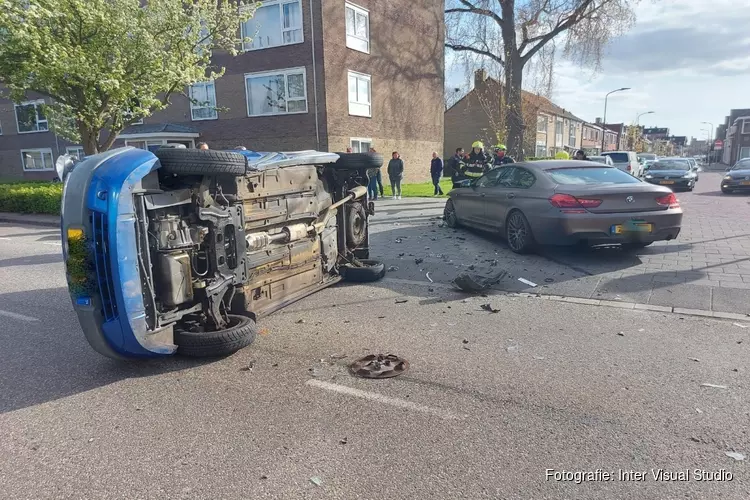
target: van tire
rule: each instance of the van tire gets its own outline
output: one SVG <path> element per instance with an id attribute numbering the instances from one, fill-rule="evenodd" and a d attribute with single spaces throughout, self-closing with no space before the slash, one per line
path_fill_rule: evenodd
<path id="1" fill-rule="evenodd" d="M 255 340 L 257 333 L 257 327 L 254 320 L 245 316 L 233 315 L 227 315 L 231 326 L 222 330 L 203 332 L 197 332 L 175 329 L 174 334 L 174 343 L 178 346 L 177 353 L 183 355 L 193 357 L 219 357 L 229 355 L 249 345 Z"/>
<path id="2" fill-rule="evenodd" d="M 378 153 L 342 153 L 340 152 L 336 155 L 339 155 L 339 159 L 334 163 L 334 168 L 345 169 L 363 169 L 380 168 L 383 164 L 383 156 Z"/>
<path id="3" fill-rule="evenodd" d="M 364 266 L 355 266 L 348 264 L 340 266 L 339 272 L 343 280 L 348 282 L 365 283 L 378 281 L 384 277 L 386 272 L 384 264 L 380 261 L 367 259 L 358 260 Z"/>
<path id="4" fill-rule="evenodd" d="M 243 176 L 246 172 L 247 158 L 237 152 L 191 149 L 167 148 L 160 148 L 154 153 L 159 159 L 164 172 L 177 175 L 216 175 L 223 174 L 237 176 Z"/>

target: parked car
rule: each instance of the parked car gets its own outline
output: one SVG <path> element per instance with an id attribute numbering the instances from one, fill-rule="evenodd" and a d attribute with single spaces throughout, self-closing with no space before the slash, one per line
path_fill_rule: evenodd
<path id="1" fill-rule="evenodd" d="M 517 253 L 527 253 L 537 245 L 568 245 L 583 243 L 588 245 L 619 244 L 632 248 L 644 247 L 656 241 L 674 239 L 680 234 L 682 213 L 678 199 L 669 188 L 645 183 L 618 169 L 587 161 L 574 161 L 545 160 L 519 163 L 493 170 L 482 177 L 451 191 L 444 210 L 444 220 L 449 227 L 469 226 L 484 230 L 500 232 L 506 239 L 511 250 Z"/>
<path id="2" fill-rule="evenodd" d="M 737 191 L 750 191 L 750 158 L 746 158 L 738 161 L 734 166 L 727 168 L 726 173 L 721 182 L 721 189 L 723 193 L 728 194 Z"/>
<path id="3" fill-rule="evenodd" d="M 637 153 L 637 157 L 640 162 L 644 163 L 648 161 L 656 161 L 658 158 L 656 154 L 650 153 Z"/>
<path id="4" fill-rule="evenodd" d="M 257 319 L 340 280 L 373 281 L 384 276 L 384 264 L 369 259 L 368 218 L 375 209 L 366 201 L 367 169 L 383 164 L 380 154 L 339 154 L 310 151 L 291 153 L 266 153 L 164 148 L 152 152 L 126 147 L 89 157 L 61 177 L 65 182 L 62 210 L 63 249 L 68 285 L 74 307 L 87 340 L 96 351 L 111 358 L 152 357 L 179 353 L 192 356 L 216 356 L 230 354 L 254 341 Z"/>
<path id="5" fill-rule="evenodd" d="M 643 173 L 642 165 L 641 165 L 635 152 L 629 151 L 614 151 L 610 152 L 605 152 L 601 154 L 610 157 L 615 167 L 636 177 L 641 177 Z"/>
<path id="6" fill-rule="evenodd" d="M 698 179 L 697 165 L 692 167 L 688 158 L 663 158 L 650 165 L 644 176 L 644 180 L 649 183 L 668 186 L 674 190 L 679 189 L 693 190 Z"/>
<path id="7" fill-rule="evenodd" d="M 614 164 L 612 160 L 609 156 L 589 156 L 588 158 L 590 162 L 591 161 L 603 164 L 610 166 L 614 166 Z"/>

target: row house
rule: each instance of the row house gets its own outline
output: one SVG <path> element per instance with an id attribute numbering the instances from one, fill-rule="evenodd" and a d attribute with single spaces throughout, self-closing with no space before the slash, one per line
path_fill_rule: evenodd
<path id="1" fill-rule="evenodd" d="M 444 18 L 442 3 L 428 0 L 371 0 L 341 1 L 264 0 L 253 18 L 237 28 L 244 35 L 253 37 L 236 57 L 218 52 L 213 55 L 213 64 L 226 68 L 225 75 L 215 81 L 200 82 L 186 90 L 193 100 L 177 94 L 168 108 L 123 130 L 115 144 L 152 150 L 169 143 L 180 143 L 193 148 L 198 141 L 207 142 L 212 149 L 231 149 L 241 146 L 260 151 L 317 149 L 323 151 L 368 151 L 371 147 L 390 156 L 391 151 L 399 151 L 405 162 L 407 179 L 429 178 L 430 153 L 443 150 Z M 81 146 L 69 143 L 50 132 L 41 97 L 30 95 L 27 102 L 0 101 L 0 178 L 52 179 L 54 158 L 66 152 L 81 153 Z"/>

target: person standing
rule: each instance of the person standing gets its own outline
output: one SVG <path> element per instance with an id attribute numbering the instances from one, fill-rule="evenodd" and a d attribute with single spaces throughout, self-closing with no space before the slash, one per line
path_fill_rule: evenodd
<path id="1" fill-rule="evenodd" d="M 440 183 L 441 178 L 443 173 L 444 166 L 442 158 L 438 156 L 437 152 L 433 152 L 432 157 L 430 171 L 432 180 L 434 187 L 434 196 L 440 195 L 444 194 L 441 188 Z"/>
<path id="2" fill-rule="evenodd" d="M 589 161 L 589 158 L 588 158 L 583 150 L 577 150 L 574 156 L 575 161 L 576 160 L 585 161 Z"/>
<path id="3" fill-rule="evenodd" d="M 392 189 L 393 199 L 401 199 L 401 182 L 403 178 L 404 164 L 398 152 L 394 151 L 392 154 L 392 159 L 388 162 L 387 170 Z"/>
<path id="4" fill-rule="evenodd" d="M 377 179 L 377 183 L 379 190 L 380 196 L 383 197 L 384 195 L 384 187 L 382 179 L 382 175 L 380 169 L 378 169 Z M 376 153 L 376 150 L 372 147 L 369 148 L 369 153 Z"/>
<path id="5" fill-rule="evenodd" d="M 368 192 L 368 199 L 373 200 L 377 200 L 378 196 L 377 179 L 380 174 L 380 168 L 373 168 L 367 170 L 368 182 L 367 188 Z"/>
<path id="6" fill-rule="evenodd" d="M 453 183 L 453 187 L 456 188 L 460 182 L 466 178 L 463 172 L 463 164 L 465 160 L 465 154 L 463 148 L 459 147 L 460 148 L 456 148 L 455 154 L 450 158 L 450 164 L 452 171 L 451 175 L 451 179 Z"/>
<path id="7" fill-rule="evenodd" d="M 501 144 L 494 146 L 494 150 L 493 167 L 501 166 L 512 163 L 515 163 L 514 159 L 507 154 L 507 149 L 505 145 Z"/>

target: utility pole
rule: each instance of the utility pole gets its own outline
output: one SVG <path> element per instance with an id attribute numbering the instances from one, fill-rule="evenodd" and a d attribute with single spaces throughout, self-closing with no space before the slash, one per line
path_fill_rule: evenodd
<path id="1" fill-rule="evenodd" d="M 613 93 L 619 92 L 621 91 L 630 90 L 630 88 L 622 88 L 611 91 L 605 95 L 605 100 L 603 120 L 602 126 L 603 130 L 602 141 L 602 154 L 605 150 L 605 145 L 606 127 L 607 101 L 609 95 Z"/>
<path id="2" fill-rule="evenodd" d="M 711 126 L 711 130 L 709 139 L 709 143 L 707 147 L 707 155 L 708 165 L 710 168 L 711 162 L 711 146 L 713 139 L 713 130 L 714 126 L 713 123 L 709 122 L 701 122 L 701 124 L 708 124 Z"/>

